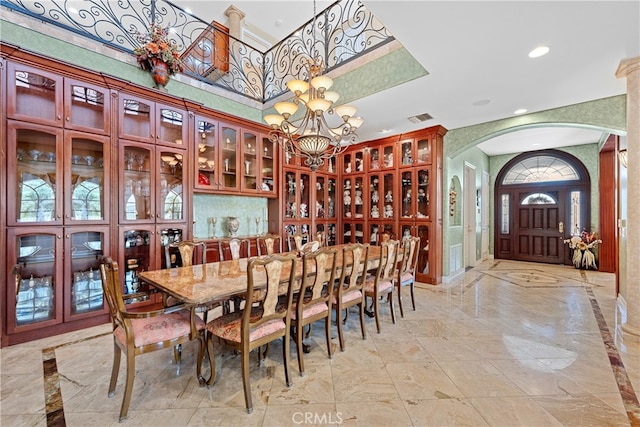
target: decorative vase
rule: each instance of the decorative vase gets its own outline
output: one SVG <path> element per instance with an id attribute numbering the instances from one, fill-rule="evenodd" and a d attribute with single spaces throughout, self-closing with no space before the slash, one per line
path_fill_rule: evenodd
<path id="1" fill-rule="evenodd" d="M 157 58 L 152 58 L 152 65 L 151 70 L 153 79 L 156 84 L 156 88 L 163 91 L 166 91 L 165 87 L 169 81 L 169 71 L 167 63 Z"/>
<path id="2" fill-rule="evenodd" d="M 237 217 L 228 217 L 227 224 L 227 228 L 229 232 L 231 237 L 233 237 L 237 236 L 237 232 L 239 228 L 239 221 Z"/>

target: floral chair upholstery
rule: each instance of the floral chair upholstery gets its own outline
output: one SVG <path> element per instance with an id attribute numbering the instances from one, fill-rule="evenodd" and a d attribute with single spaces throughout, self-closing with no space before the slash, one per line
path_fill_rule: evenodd
<path id="1" fill-rule="evenodd" d="M 395 315 L 393 301 L 394 282 L 395 278 L 397 262 L 397 255 L 399 248 L 399 240 L 389 240 L 380 244 L 380 261 L 378 267 L 374 276 L 366 279 L 364 286 L 365 297 L 372 297 L 373 313 L 376 324 L 377 332 L 380 333 L 381 329 L 380 323 L 379 304 L 380 297 L 387 295 L 392 321 L 395 325 Z"/>
<path id="2" fill-rule="evenodd" d="M 369 251 L 369 244 L 364 244 L 355 243 L 343 246 L 343 263 L 353 259 L 351 268 L 342 268 L 341 276 L 337 286 L 334 291 L 334 296 L 332 301 L 336 314 L 336 321 L 341 351 L 345 351 L 345 344 L 343 328 L 343 324 L 346 323 L 348 311 L 351 306 L 359 305 L 360 325 L 363 339 L 366 339 L 365 316 L 365 299 L 363 289 L 366 274 L 365 267 L 368 263 Z M 346 310 L 344 320 L 342 320 L 342 312 Z"/>
<path id="3" fill-rule="evenodd" d="M 201 384 L 206 383 L 201 373 L 201 365 L 204 357 L 205 343 L 204 330 L 205 324 L 195 313 L 195 306 L 178 305 L 158 310 L 143 312 L 128 312 L 123 300 L 117 263 L 106 257 L 102 263 L 100 269 L 103 289 L 105 298 L 108 304 L 113 327 L 114 349 L 114 358 L 111 377 L 108 392 L 109 397 L 114 397 L 122 352 L 125 356 L 127 361 L 126 379 L 122 403 L 119 418 L 120 423 L 126 419 L 131 398 L 136 369 L 135 358 L 140 355 L 154 351 L 177 346 L 198 339 L 199 347 L 196 370 L 198 379 Z"/>
<path id="4" fill-rule="evenodd" d="M 247 268 L 248 285 L 245 300 L 255 302 L 247 305 L 242 309 L 219 317 L 208 323 L 206 327 L 209 333 L 207 343 L 213 373 L 215 365 L 213 353 L 213 341 L 215 336 L 242 354 L 242 373 L 246 408 L 249 414 L 253 410 L 250 381 L 249 352 L 254 349 L 258 349 L 276 339 L 283 338 L 283 349 L 285 377 L 287 386 L 291 385 L 289 371 L 290 349 L 289 345 L 291 318 L 290 313 L 293 297 L 293 288 L 296 282 L 296 256 L 292 254 L 285 255 L 275 254 L 260 258 L 250 258 Z M 281 295 L 287 295 L 285 304 L 279 302 Z M 207 384 L 212 385 L 216 375 L 212 375 Z M 281 284 L 286 282 L 286 290 L 281 291 Z"/>

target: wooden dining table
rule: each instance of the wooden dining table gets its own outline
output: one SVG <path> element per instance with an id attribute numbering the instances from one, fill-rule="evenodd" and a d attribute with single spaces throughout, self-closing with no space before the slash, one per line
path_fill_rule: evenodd
<path id="1" fill-rule="evenodd" d="M 138 279 L 153 286 L 159 290 L 187 304 L 204 305 L 216 301 L 222 301 L 237 297 L 243 299 L 246 293 L 248 283 L 247 268 L 250 258 L 237 259 L 183 267 L 141 272 Z M 336 262 L 339 275 L 343 268 L 349 268 L 353 263 L 353 259 L 343 259 L 343 245 L 331 246 L 337 250 L 337 258 Z M 370 246 L 367 271 L 377 268 L 379 264 L 380 252 L 380 246 Z M 266 274 L 263 267 L 259 267 L 256 271 L 254 277 L 254 284 L 255 288 L 266 287 Z M 286 292 L 290 275 L 289 267 L 282 269 L 281 276 L 282 286 L 281 293 Z M 209 383 L 213 384 L 217 375 L 216 369 L 217 363 L 213 355 L 209 355 L 211 378 Z M 302 258 L 296 265 L 296 278 L 302 279 Z M 302 281 L 296 280 L 298 288 Z"/>
<path id="2" fill-rule="evenodd" d="M 139 279 L 153 286 L 159 290 L 187 304 L 199 305 L 243 295 L 247 288 L 247 266 L 250 258 L 243 259 L 222 261 L 191 266 L 141 272 L 139 275 Z M 375 269 L 379 264 L 380 246 L 370 246 L 367 270 Z M 352 260 L 343 260 L 343 245 L 331 246 L 337 250 L 337 265 L 339 272 L 343 267 L 352 265 Z M 266 286 L 266 276 L 258 270 L 255 279 L 255 287 Z M 296 278 L 302 278 L 302 263 L 300 258 L 296 268 Z M 288 269 L 283 269 L 281 276 L 284 284 L 289 278 L 289 273 Z"/>

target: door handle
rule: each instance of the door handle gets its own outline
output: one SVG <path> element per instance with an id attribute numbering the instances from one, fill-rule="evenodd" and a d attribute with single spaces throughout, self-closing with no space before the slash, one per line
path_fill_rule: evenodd
<path id="1" fill-rule="evenodd" d="M 564 231 L 564 224 L 563 222 L 559 222 L 558 232 L 563 233 Z"/>

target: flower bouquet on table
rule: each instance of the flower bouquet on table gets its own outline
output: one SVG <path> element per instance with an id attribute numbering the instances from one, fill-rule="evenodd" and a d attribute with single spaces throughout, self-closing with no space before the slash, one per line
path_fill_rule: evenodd
<path id="1" fill-rule="evenodd" d="M 564 240 L 564 243 L 568 244 L 573 251 L 572 262 L 576 268 L 597 269 L 596 261 L 592 249 L 602 242 L 594 231 L 590 233 L 585 230 L 583 230 L 581 234 L 572 236 L 571 238 Z"/>

